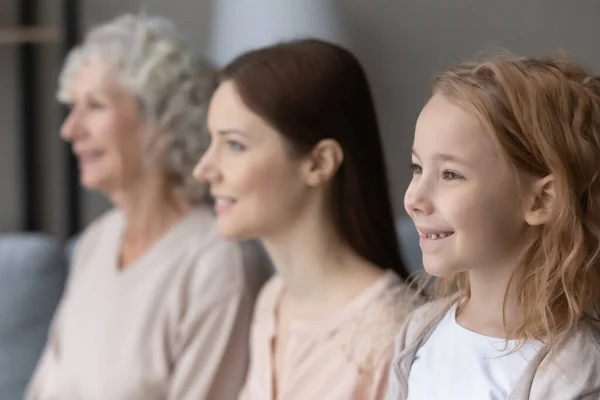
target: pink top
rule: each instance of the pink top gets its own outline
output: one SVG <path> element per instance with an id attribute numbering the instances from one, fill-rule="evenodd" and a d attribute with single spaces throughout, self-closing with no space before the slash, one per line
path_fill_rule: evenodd
<path id="1" fill-rule="evenodd" d="M 296 321 L 292 324 L 283 367 L 283 375 L 279 381 L 277 400 L 312 400 L 316 399 L 341 400 L 356 400 L 384 399 L 390 365 L 394 351 L 394 338 L 410 308 L 413 293 L 393 272 L 387 271 L 380 279 L 349 304 L 326 319 L 314 321 Z M 274 400 L 273 383 L 274 356 L 272 343 L 276 335 L 276 311 L 284 283 L 281 277 L 275 276 L 263 288 L 256 307 L 251 336 L 251 360 L 249 373 L 239 400 Z"/>

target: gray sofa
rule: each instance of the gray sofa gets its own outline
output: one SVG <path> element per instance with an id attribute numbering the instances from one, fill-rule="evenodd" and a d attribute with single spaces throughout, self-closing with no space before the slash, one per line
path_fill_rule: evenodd
<path id="1" fill-rule="evenodd" d="M 49 325 L 56 307 L 62 294 L 67 274 L 66 254 L 60 244 L 52 237 L 40 234 L 1 234 L 0 239 L 0 400 L 15 400 L 23 398 L 24 390 L 44 345 Z"/>
<path id="2" fill-rule="evenodd" d="M 64 248 L 59 242 L 50 236 L 39 234 L 2 234 L 0 238 L 0 400 L 18 400 L 23 398 L 25 389 L 45 343 L 48 329 L 54 312 L 63 291 L 68 271 L 68 263 L 77 238 L 74 238 Z M 412 272 L 420 268 L 421 257 L 416 232 L 410 220 L 402 217 L 397 225 L 405 260 Z"/>

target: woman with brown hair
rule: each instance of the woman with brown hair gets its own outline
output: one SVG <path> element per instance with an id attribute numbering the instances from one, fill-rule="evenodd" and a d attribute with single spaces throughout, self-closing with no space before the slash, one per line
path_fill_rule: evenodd
<path id="1" fill-rule="evenodd" d="M 425 271 L 439 279 L 440 299 L 414 311 L 399 335 L 388 395 L 389 400 L 461 399 L 562 400 L 600 398 L 600 333 L 597 323 L 600 299 L 600 185 L 598 163 L 600 156 L 600 78 L 566 61 L 505 57 L 478 63 L 463 63 L 440 74 L 434 81 L 433 94 L 417 120 L 412 159 L 414 176 L 405 196 L 405 206 L 419 233 Z"/>
<path id="2" fill-rule="evenodd" d="M 287 399 L 377 399 L 383 397 L 393 350 L 394 331 L 400 327 L 410 303 L 411 292 L 402 281 L 407 275 L 399 252 L 388 188 L 380 136 L 368 82 L 362 67 L 352 54 L 339 46 L 319 40 L 311 39 L 283 43 L 245 53 L 223 68 L 217 75 L 216 90 L 209 106 L 208 123 L 212 143 L 196 168 L 196 178 L 209 183 L 216 204 L 219 234 L 234 239 L 261 238 L 278 272 L 262 290 L 254 315 L 251 342 L 251 367 L 241 396 L 243 400 Z"/>

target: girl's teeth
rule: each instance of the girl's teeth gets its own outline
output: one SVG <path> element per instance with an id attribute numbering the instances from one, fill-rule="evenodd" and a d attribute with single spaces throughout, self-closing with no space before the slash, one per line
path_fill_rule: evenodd
<path id="1" fill-rule="evenodd" d="M 425 238 L 433 240 L 442 239 L 447 237 L 451 234 L 449 233 L 440 233 L 438 234 L 427 234 L 423 235 Z"/>

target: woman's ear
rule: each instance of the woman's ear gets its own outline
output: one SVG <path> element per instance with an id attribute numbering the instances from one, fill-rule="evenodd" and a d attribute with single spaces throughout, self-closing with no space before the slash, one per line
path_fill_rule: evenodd
<path id="1" fill-rule="evenodd" d="M 159 127 L 153 124 L 147 124 L 142 127 L 141 134 L 143 151 L 146 161 L 151 163 L 162 157 L 167 148 L 171 146 L 172 141 L 174 140 L 172 135 L 168 135 L 161 131 Z"/>
<path id="2" fill-rule="evenodd" d="M 553 175 L 548 175 L 535 181 L 531 187 L 531 191 L 529 194 L 525 212 L 525 221 L 530 225 L 534 226 L 546 223 L 551 216 L 556 203 L 556 187 L 555 180 Z"/>
<path id="3" fill-rule="evenodd" d="M 344 156 L 342 148 L 336 140 L 330 139 L 324 139 L 317 143 L 308 156 L 306 166 L 303 171 L 304 179 L 307 185 L 312 187 L 316 187 L 328 182 L 334 177 L 343 161 Z"/>

